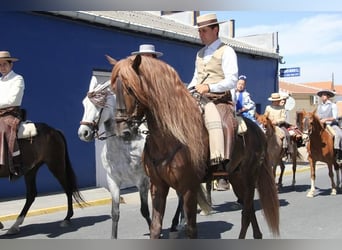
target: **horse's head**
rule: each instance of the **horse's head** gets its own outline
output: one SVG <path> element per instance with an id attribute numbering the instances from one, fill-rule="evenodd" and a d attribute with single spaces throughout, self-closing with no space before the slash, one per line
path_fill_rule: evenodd
<path id="1" fill-rule="evenodd" d="M 275 129 L 272 123 L 272 122 L 266 115 L 262 114 L 256 114 L 256 119 L 261 128 L 263 129 L 266 134 L 267 135 L 272 136 L 270 135 L 274 134 Z"/>
<path id="2" fill-rule="evenodd" d="M 140 125 L 144 122 L 144 114 L 142 106 L 136 95 L 137 88 L 134 87 L 136 82 L 140 82 L 141 80 L 139 73 L 139 68 L 141 61 L 141 56 L 137 55 L 133 61 L 130 68 L 134 74 L 130 74 L 131 78 L 127 79 L 123 79 L 123 78 L 117 70 L 117 66 L 113 68 L 111 83 L 117 98 L 116 99 L 116 112 L 115 116 L 116 124 L 116 130 L 117 134 L 125 139 L 129 139 L 134 135 L 138 133 L 138 129 Z"/>
<path id="3" fill-rule="evenodd" d="M 306 112 L 304 109 L 302 112 L 302 120 L 301 127 L 303 131 L 304 134 L 310 135 L 313 131 L 314 130 L 320 131 L 325 128 L 324 127 L 323 125 L 316 114 L 316 109 L 312 112 Z"/>
<path id="4" fill-rule="evenodd" d="M 111 122 L 114 116 L 115 97 L 114 96 L 110 89 L 110 81 L 98 85 L 96 77 L 92 77 L 88 93 L 82 102 L 84 109 L 84 113 L 78 131 L 79 138 L 84 141 L 90 141 L 94 139 L 100 137 L 99 130 L 102 125 L 111 126 Z"/>

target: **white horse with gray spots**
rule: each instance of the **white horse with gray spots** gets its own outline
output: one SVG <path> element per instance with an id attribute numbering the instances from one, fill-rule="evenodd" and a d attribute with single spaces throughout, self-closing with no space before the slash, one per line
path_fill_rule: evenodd
<path id="1" fill-rule="evenodd" d="M 146 136 L 144 132 L 148 130 L 141 125 L 134 136 L 126 140 L 115 135 L 115 109 L 116 102 L 115 97 L 110 88 L 110 81 L 103 83 L 99 83 L 97 78 L 93 76 L 90 83 L 89 90 L 86 96 L 83 100 L 84 112 L 81 124 L 78 130 L 78 135 L 81 140 L 89 142 L 95 139 L 105 140 L 105 144 L 101 153 L 101 160 L 107 174 L 107 181 L 112 200 L 112 208 L 111 212 L 112 220 L 112 233 L 111 238 L 116 239 L 118 235 L 118 224 L 120 213 L 119 207 L 120 205 L 120 189 L 123 183 L 133 183 L 139 190 L 141 205 L 140 212 L 145 219 L 149 228 L 151 223 L 150 215 L 148 205 L 149 179 L 141 163 L 141 158 Z M 99 128 L 104 125 L 104 130 L 103 134 L 99 133 Z"/>

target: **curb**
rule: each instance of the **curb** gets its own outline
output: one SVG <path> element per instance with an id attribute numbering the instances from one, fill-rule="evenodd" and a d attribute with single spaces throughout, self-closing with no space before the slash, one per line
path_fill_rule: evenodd
<path id="1" fill-rule="evenodd" d="M 58 206 L 45 208 L 37 209 L 30 211 L 27 213 L 26 217 L 48 214 L 61 211 L 66 211 L 67 209 L 67 205 L 61 205 L 63 206 Z M 111 198 L 103 198 L 105 199 L 101 199 L 90 201 L 85 202 L 87 203 L 81 203 L 81 205 L 77 204 L 73 204 L 74 208 L 79 208 L 91 206 L 96 206 L 110 204 L 111 202 Z M 19 214 L 8 214 L 10 215 L 6 215 L 0 216 L 0 222 L 4 221 L 15 220 L 16 220 Z"/>

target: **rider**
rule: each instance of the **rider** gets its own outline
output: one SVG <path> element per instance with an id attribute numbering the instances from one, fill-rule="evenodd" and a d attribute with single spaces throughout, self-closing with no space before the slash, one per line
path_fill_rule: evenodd
<path id="1" fill-rule="evenodd" d="M 250 94 L 246 89 L 247 77 L 244 75 L 240 75 L 238 79 L 237 85 L 236 88 L 231 90 L 232 97 L 236 104 L 236 111 L 237 115 L 240 115 L 246 118 L 248 118 L 255 122 L 256 122 L 255 115 L 255 108 L 256 110 L 255 102 L 251 99 Z"/>
<path id="2" fill-rule="evenodd" d="M 234 141 L 234 107 L 232 101 L 230 90 L 236 87 L 238 72 L 237 56 L 234 50 L 229 46 L 223 43 L 219 37 L 219 23 L 215 14 L 210 14 L 201 15 L 197 17 L 197 26 L 201 40 L 205 47 L 198 51 L 196 58 L 194 75 L 192 80 L 187 87 L 190 89 L 195 88 L 197 92 L 209 98 L 211 101 L 204 106 L 204 114 L 205 124 L 209 134 L 209 141 L 211 165 L 221 168 L 225 168 L 230 158 Z M 218 183 L 218 190 L 227 190 L 229 187 L 225 179 L 220 179 Z M 226 118 L 221 121 L 221 116 Z"/>
<path id="3" fill-rule="evenodd" d="M 321 103 L 318 105 L 317 110 L 317 115 L 320 119 L 321 123 L 325 124 L 328 128 L 329 125 L 334 131 L 334 148 L 336 159 L 337 164 L 342 164 L 342 157 L 341 144 L 342 132 L 339 126 L 338 125 L 337 119 L 338 113 L 337 105 L 329 99 L 335 96 L 334 92 L 333 92 L 329 90 L 322 90 L 316 93 L 321 99 Z"/>
<path id="4" fill-rule="evenodd" d="M 22 101 L 25 86 L 23 77 L 15 73 L 12 68 L 14 62 L 18 61 L 18 58 L 11 57 L 10 52 L 6 51 L 0 51 L 0 71 L 1 75 L 0 82 L 0 167 L 6 165 L 6 156 L 9 155 L 8 163 L 9 165 L 10 173 L 15 176 L 20 176 L 22 173 L 22 166 L 21 155 L 16 136 L 19 124 L 21 120 L 20 113 L 20 108 Z M 6 155 L 6 147 L 10 153 Z M 4 147 L 4 143 L 8 145 Z"/>
<path id="5" fill-rule="evenodd" d="M 281 128 L 283 132 L 283 148 L 286 149 L 287 147 L 287 153 L 292 155 L 293 151 L 293 145 L 291 142 L 291 136 L 288 130 L 287 129 L 288 125 L 286 121 L 286 115 L 285 102 L 288 97 L 287 95 L 282 95 L 279 93 L 272 93 L 268 100 L 271 101 L 271 105 L 267 105 L 264 114 L 267 117 L 272 121 L 272 124 Z"/>
<path id="6" fill-rule="evenodd" d="M 164 54 L 161 52 L 155 51 L 155 46 L 151 44 L 141 44 L 139 47 L 139 51 L 132 52 L 131 55 L 140 55 L 152 57 L 155 58 L 160 57 Z"/>

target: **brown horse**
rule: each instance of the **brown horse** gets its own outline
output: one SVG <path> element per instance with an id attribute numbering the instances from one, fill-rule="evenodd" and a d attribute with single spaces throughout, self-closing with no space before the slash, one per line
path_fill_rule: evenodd
<path id="1" fill-rule="evenodd" d="M 283 146 L 283 141 L 280 135 L 282 134 L 281 128 L 278 127 L 272 124 L 272 121 L 268 117 L 263 114 L 256 114 L 256 118 L 259 124 L 264 128 L 267 139 L 268 147 L 268 152 L 271 164 L 273 167 L 273 174 L 276 179 L 276 169 L 279 164 L 281 172 L 280 173 L 277 184 L 278 188 L 282 187 L 283 183 L 282 184 L 283 175 L 285 171 L 285 165 L 282 158 L 287 156 L 287 150 Z M 296 181 L 297 159 L 301 159 L 302 157 L 298 150 L 296 140 L 294 137 L 291 137 L 291 141 L 293 149 L 293 153 L 289 154 L 292 161 L 292 185 L 294 188 Z"/>
<path id="2" fill-rule="evenodd" d="M 49 170 L 61 185 L 67 197 L 67 206 L 68 204 L 67 214 L 60 226 L 65 227 L 69 225 L 71 217 L 73 216 L 73 198 L 80 205 L 84 202 L 78 190 L 76 177 L 69 158 L 66 141 L 62 132 L 53 128 L 46 124 L 42 123 L 35 123 L 38 132 L 36 136 L 28 139 L 19 139 L 19 147 L 22 154 L 22 158 L 24 170 L 24 175 L 26 187 L 26 201 L 23 208 L 12 227 L 7 232 L 7 234 L 15 234 L 20 231 L 19 227 L 23 222 L 28 211 L 37 196 L 36 177 L 39 169 L 43 164 L 47 165 Z M 8 168 L 2 166 L 0 169 L 0 177 L 8 178 L 10 174 Z"/>
<path id="3" fill-rule="evenodd" d="M 336 195 L 337 192 L 336 189 L 341 183 L 338 170 L 340 169 L 342 174 L 342 168 L 336 162 L 334 151 L 334 146 L 333 137 L 323 124 L 321 123 L 319 118 L 316 114 L 316 109 L 312 112 L 302 111 L 302 117 L 303 117 L 301 126 L 304 133 L 308 135 L 309 140 L 307 144 L 308 158 L 310 164 L 311 176 L 311 187 L 308 193 L 307 192 L 307 197 L 313 197 L 315 193 L 316 163 L 318 161 L 324 162 L 327 164 L 329 172 L 328 173 L 331 183 L 331 195 Z M 333 165 L 336 172 L 336 177 L 337 186 L 334 180 Z"/>
<path id="4" fill-rule="evenodd" d="M 180 79 L 176 71 L 169 65 L 159 60 L 138 55 L 124 59 L 118 62 L 113 69 L 111 80 L 112 86 L 117 96 L 117 112 L 118 134 L 128 135 L 130 128 L 135 127 L 146 118 L 147 124 L 150 132 L 147 138 L 143 154 L 143 163 L 151 181 L 151 192 L 153 212 L 150 233 L 150 238 L 158 238 L 161 232 L 167 196 L 170 187 L 174 188 L 183 198 L 183 207 L 187 221 L 187 234 L 189 238 L 197 238 L 196 218 L 197 214 L 197 202 L 201 202 L 204 194 L 200 187 L 205 176 L 212 171 L 208 168 L 209 158 L 208 133 L 204 125 L 202 114 L 195 100 Z M 237 135 L 233 155 L 227 167 L 230 182 L 236 194 L 243 204 L 241 227 L 239 238 L 245 238 L 250 222 L 252 225 L 254 238 L 263 238 L 257 222 L 254 206 L 254 192 L 257 187 L 266 220 L 273 234 L 279 235 L 279 203 L 271 167 L 268 161 L 266 150 L 266 138 L 261 129 L 253 122 L 246 118 L 247 131 L 241 135 Z"/>

